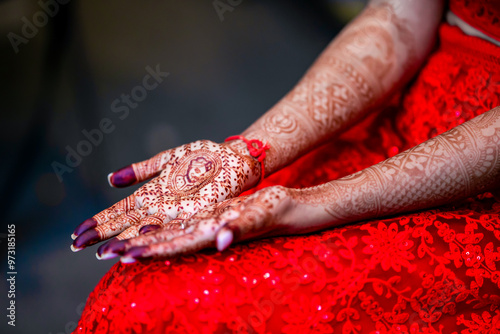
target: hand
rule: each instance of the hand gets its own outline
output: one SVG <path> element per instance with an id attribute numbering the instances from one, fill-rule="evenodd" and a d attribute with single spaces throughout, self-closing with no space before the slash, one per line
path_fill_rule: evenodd
<path id="1" fill-rule="evenodd" d="M 152 225 L 164 226 L 168 224 L 176 226 L 176 218 L 185 219 L 208 205 L 234 197 L 257 183 L 261 172 L 259 162 L 249 155 L 246 144 L 238 140 L 220 144 L 205 140 L 201 140 L 162 152 L 148 160 L 130 165 L 108 176 L 110 184 L 117 187 L 123 187 L 155 177 L 128 197 L 80 224 L 76 229 L 72 237 L 75 239 L 71 247 L 74 252 L 90 245 L 117 235 L 121 240 L 136 236 L 142 227 Z"/>
<path id="2" fill-rule="evenodd" d="M 168 257 L 195 252 L 202 249 L 216 246 L 219 251 L 226 249 L 230 244 L 240 241 L 283 234 L 290 231 L 288 221 L 292 221 L 294 209 L 293 190 L 279 186 L 274 186 L 263 189 L 249 196 L 230 199 L 210 206 L 200 211 L 191 217 L 181 222 L 183 228 L 172 229 L 165 227 L 125 241 L 114 241 L 104 245 L 98 252 L 98 257 L 104 259 L 113 258 L 123 253 L 122 262 L 129 263 L 141 258 L 161 257 L 166 256 Z"/>

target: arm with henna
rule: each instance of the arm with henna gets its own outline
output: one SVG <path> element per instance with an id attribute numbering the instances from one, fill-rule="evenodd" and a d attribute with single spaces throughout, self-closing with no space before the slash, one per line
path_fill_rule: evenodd
<path id="1" fill-rule="evenodd" d="M 179 255 L 215 246 L 220 250 L 227 248 L 232 242 L 279 235 L 307 233 L 352 222 L 442 205 L 465 198 L 478 193 L 495 189 L 500 182 L 500 107 L 497 107 L 447 132 L 393 157 L 349 176 L 315 187 L 300 189 L 292 189 L 279 186 L 265 188 L 248 197 L 228 200 L 208 208 L 184 221 L 186 229 L 176 231 L 160 230 L 117 244 L 111 250 L 110 257 L 123 253 L 122 262 L 131 262 L 141 258 Z"/>
<path id="2" fill-rule="evenodd" d="M 326 48 L 296 86 L 281 100 L 242 134 L 248 138 L 255 138 L 269 143 L 271 148 L 264 161 L 266 175 L 278 170 L 327 140 L 341 133 L 369 113 L 380 106 L 415 73 L 433 46 L 443 7 L 442 1 L 428 0 L 411 1 L 407 0 L 375 0 L 370 2 L 363 12 L 344 29 Z"/>
<path id="3" fill-rule="evenodd" d="M 408 1 L 382 0 L 373 0 L 364 11 L 335 38 L 292 91 L 243 133 L 244 137 L 270 144 L 270 148 L 262 164 L 252 156 L 242 139 L 220 144 L 202 140 L 162 152 L 150 159 L 126 167 L 109 175 L 110 185 L 122 187 L 154 178 L 130 196 L 82 223 L 74 231 L 72 249 L 77 251 L 98 242 L 115 236 L 119 239 L 126 239 L 138 235 L 139 231 L 165 226 L 175 227 L 176 218 L 185 219 L 209 205 L 237 196 L 245 190 L 254 186 L 262 175 L 267 175 L 290 163 L 327 139 L 340 133 L 382 103 L 399 86 L 411 77 L 432 47 L 442 8 L 441 1 L 431 0 Z"/>

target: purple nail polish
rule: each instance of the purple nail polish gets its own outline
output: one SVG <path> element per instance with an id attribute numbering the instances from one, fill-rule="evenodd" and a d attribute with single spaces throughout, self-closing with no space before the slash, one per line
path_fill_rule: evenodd
<path id="1" fill-rule="evenodd" d="M 110 241 L 106 243 L 105 243 L 100 246 L 99 247 L 96 253 L 99 259 L 103 254 L 106 253 L 109 247 L 109 245 L 111 241 Z"/>
<path id="2" fill-rule="evenodd" d="M 87 219 L 83 222 L 75 229 L 73 234 L 77 237 L 84 232 L 88 230 L 97 226 L 97 222 L 94 218 L 90 218 L 88 219 Z"/>
<path id="3" fill-rule="evenodd" d="M 146 225 L 142 227 L 141 227 L 139 231 L 139 234 L 143 234 L 160 229 L 162 227 L 159 225 Z"/>
<path id="4" fill-rule="evenodd" d="M 73 243 L 73 246 L 78 249 L 81 248 L 94 244 L 100 241 L 100 237 L 97 231 L 93 229 L 86 231 L 76 238 Z"/>
<path id="5" fill-rule="evenodd" d="M 146 258 L 150 256 L 143 256 L 143 255 L 149 247 L 147 246 L 137 246 L 139 247 L 134 247 L 128 250 L 124 255 L 125 258 L 137 259 L 142 258 Z"/>
<path id="6" fill-rule="evenodd" d="M 137 182 L 137 179 L 134 171 L 132 167 L 131 166 L 127 166 L 113 173 L 109 176 L 108 177 L 108 181 L 114 186 L 119 188 L 121 187 L 125 187 L 133 184 Z"/>
<path id="7" fill-rule="evenodd" d="M 125 252 L 126 248 L 127 241 L 126 240 L 122 240 L 114 239 L 112 240 L 106 244 L 108 246 L 103 251 L 107 253 L 123 254 Z"/>

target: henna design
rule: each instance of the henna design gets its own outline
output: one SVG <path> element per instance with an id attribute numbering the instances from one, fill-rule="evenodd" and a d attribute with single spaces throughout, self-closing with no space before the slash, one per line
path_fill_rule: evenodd
<path id="1" fill-rule="evenodd" d="M 288 164 L 322 142 L 347 128 L 369 111 L 381 105 L 398 83 L 403 81 L 415 71 L 424 55 L 417 55 L 417 44 L 409 22 L 395 11 L 396 3 L 385 2 L 375 5 L 371 5 L 328 46 L 293 90 L 268 112 L 242 134 L 248 137 L 270 142 L 271 148 L 267 157 L 264 161 L 266 174 L 271 173 Z"/>
<path id="2" fill-rule="evenodd" d="M 491 186 L 500 179 L 500 106 L 437 137 L 362 171 L 324 185 L 305 189 L 289 189 L 278 186 L 263 189 L 243 199 L 234 199 L 213 205 L 185 220 L 186 229 L 174 231 L 166 229 L 123 242 L 119 251 L 126 251 L 122 262 L 132 262 L 139 258 L 170 256 L 192 252 L 216 245 L 221 251 L 235 241 L 246 240 L 282 234 L 303 233 L 338 224 L 439 205 L 470 196 Z"/>
<path id="3" fill-rule="evenodd" d="M 500 182 L 500 106 L 443 134 L 369 168 L 335 181 L 319 186 L 294 191 L 293 197 L 301 205 L 323 209 L 335 223 L 342 223 L 442 205 L 451 201 L 465 198 L 480 192 L 488 190 Z M 328 221 L 327 217 L 318 218 L 317 225 Z"/>
<path id="4" fill-rule="evenodd" d="M 238 195 L 255 184 L 261 174 L 259 162 L 248 155 L 246 145 L 239 140 L 223 144 L 218 144 L 205 140 L 201 140 L 172 150 L 166 151 L 155 156 L 151 160 L 131 165 L 138 180 L 154 174 L 158 176 L 137 190 L 132 195 L 94 216 L 90 223 L 86 222 L 74 232 L 77 236 L 72 246 L 75 251 L 94 243 L 118 235 L 119 241 L 138 235 L 141 228 L 149 225 L 170 226 L 180 226 L 174 222 L 168 225 L 170 221 L 178 218 L 178 222 L 188 218 L 196 212 L 210 204 L 219 202 Z M 162 169 L 158 175 L 157 169 Z"/>
<path id="5" fill-rule="evenodd" d="M 103 255 L 107 258 L 125 253 L 122 261 L 126 263 L 142 258 L 172 256 L 189 253 L 217 245 L 218 250 L 223 250 L 236 241 L 286 234 L 311 232 L 332 225 L 439 205 L 474 194 L 491 186 L 500 179 L 500 106 L 446 133 L 371 167 L 346 177 L 320 186 L 303 189 L 289 189 L 279 186 L 265 188 L 248 197 L 232 199 L 211 205 L 183 221 L 187 228 L 174 230 L 166 228 L 119 243 L 113 243 Z"/>
<path id="6" fill-rule="evenodd" d="M 185 155 L 176 165 L 171 171 L 167 179 L 167 185 L 173 194 L 180 197 L 190 195 L 197 192 L 206 185 L 214 180 L 214 179 L 221 171 L 222 160 L 217 155 L 207 150 L 198 150 Z"/>
<path id="7" fill-rule="evenodd" d="M 223 202 L 214 204 L 200 211 L 188 219 L 184 220 L 186 228 L 182 230 L 170 230 L 166 228 L 118 243 L 114 243 L 101 255 L 105 258 L 113 257 L 119 254 L 125 253 L 122 262 L 132 262 L 139 258 L 170 256 L 194 252 L 201 249 L 215 246 L 217 235 L 230 230 L 232 242 L 277 234 L 282 232 L 277 222 L 287 210 L 287 201 L 290 197 L 286 188 L 277 186 L 267 188 L 247 197 L 230 199 Z M 224 248 L 230 245 L 226 244 Z"/>

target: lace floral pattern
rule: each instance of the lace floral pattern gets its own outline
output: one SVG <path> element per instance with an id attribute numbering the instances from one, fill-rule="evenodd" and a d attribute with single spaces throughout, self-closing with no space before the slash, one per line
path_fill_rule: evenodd
<path id="1" fill-rule="evenodd" d="M 500 41 L 500 4 L 495 0 L 455 0 L 450 2 L 450 10 L 466 22 L 482 31 L 486 34 Z"/>
<path id="2" fill-rule="evenodd" d="M 223 253 L 207 251 L 174 259 L 140 262 L 126 265 L 116 264 L 104 277 L 90 296 L 75 333 L 346 333 L 500 333 L 500 202 L 489 192 L 455 205 L 395 217 L 364 222 L 305 236 L 282 237 L 235 245 Z M 478 60 L 460 58 L 457 49 L 440 48 L 430 59 L 408 92 L 401 96 L 402 108 L 390 108 L 366 121 L 372 124 L 370 131 L 362 124 L 335 142 L 328 144 L 264 181 L 262 186 L 278 183 L 290 186 L 302 186 L 320 183 L 362 169 L 442 132 L 500 104 L 499 71 Z M 446 40 L 450 26 L 441 31 L 441 39 Z"/>
<path id="3" fill-rule="evenodd" d="M 220 253 L 206 252 L 173 260 L 147 262 L 128 265 L 117 264 L 101 281 L 100 288 L 93 292 L 76 333 L 161 333 L 165 332 L 194 333 L 230 332 L 249 333 L 268 333 L 280 328 L 283 333 L 331 333 L 339 331 L 347 333 L 442 333 L 445 328 L 455 328 L 458 324 L 465 328 L 461 333 L 492 333 L 499 329 L 500 283 L 500 206 L 489 193 L 461 205 L 351 226 L 307 236 L 283 237 L 236 246 L 229 252 Z"/>

